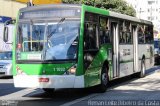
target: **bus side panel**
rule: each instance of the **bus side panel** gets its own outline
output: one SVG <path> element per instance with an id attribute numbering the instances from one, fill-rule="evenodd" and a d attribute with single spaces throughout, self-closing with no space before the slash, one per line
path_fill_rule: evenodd
<path id="1" fill-rule="evenodd" d="M 145 64 L 146 70 L 149 69 L 154 66 L 154 53 L 153 55 L 154 50 L 154 46 L 151 44 L 146 44 L 147 50 L 146 56 L 145 59 Z"/>
<path id="2" fill-rule="evenodd" d="M 100 50 L 102 49 L 98 50 L 98 52 L 95 52 L 92 60 L 90 63 L 89 67 L 86 68 L 84 67 L 85 65 L 84 59 L 85 55 L 83 50 L 83 55 L 80 55 L 84 57 L 81 57 L 81 58 L 78 62 L 79 65 L 77 66 L 79 67 L 83 67 L 84 77 L 85 83 L 85 87 L 88 87 L 100 84 L 100 76 L 103 63 L 107 58 L 107 51 L 105 50 Z M 82 6 L 81 24 L 81 34 L 80 34 L 83 39 L 83 40 L 81 38 L 81 41 L 82 41 L 80 45 L 83 46 L 84 46 L 83 42 L 84 42 L 84 38 L 83 34 L 84 36 L 86 32 L 84 32 L 84 27 L 85 21 L 84 23 L 85 17 L 85 12 L 89 12 L 94 13 L 98 15 L 98 14 L 105 15 L 109 15 L 109 11 L 103 10 L 104 9 L 99 9 L 94 7 L 83 5 Z M 83 62 L 81 62 L 81 61 L 83 58 Z M 82 46 L 81 48 L 83 48 Z M 81 63 L 80 65 L 80 61 Z M 79 68 L 77 68 L 79 69 L 81 68 Z M 79 49 L 80 51 L 80 48 Z"/>
<path id="3" fill-rule="evenodd" d="M 108 71 L 109 71 L 108 73 L 111 80 L 112 76 L 110 75 L 114 75 L 112 73 L 112 64 L 111 57 L 109 55 L 109 51 L 112 50 L 112 46 L 110 45 L 105 45 L 103 46 L 102 46 L 97 54 L 94 58 L 90 65 L 89 66 L 85 71 L 85 81 L 86 81 L 85 83 L 87 87 L 94 86 L 100 84 L 101 80 L 100 77 L 101 79 L 101 72 L 103 65 L 106 60 L 109 62 L 109 66 L 111 66 Z"/>
<path id="4" fill-rule="evenodd" d="M 120 77 L 123 77 L 128 75 L 133 74 L 133 67 L 134 63 L 132 62 L 134 62 L 133 45 L 121 45 L 119 46 L 120 50 L 119 48 L 120 52 L 120 61 L 119 62 L 120 66 L 119 64 L 120 68 Z"/>
<path id="5" fill-rule="evenodd" d="M 144 55 L 145 58 L 145 68 L 147 69 L 151 68 L 154 64 L 153 49 L 154 51 L 153 46 L 154 45 L 146 44 L 139 44 L 138 48 L 138 52 L 139 62 L 138 61 L 139 67 L 139 71 L 141 71 L 142 65 L 142 61 Z"/>

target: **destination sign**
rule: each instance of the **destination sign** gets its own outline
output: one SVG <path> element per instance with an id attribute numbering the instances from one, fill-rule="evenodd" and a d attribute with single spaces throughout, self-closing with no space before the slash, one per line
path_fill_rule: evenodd
<path id="1" fill-rule="evenodd" d="M 20 19 L 25 19 L 40 18 L 50 18 L 54 17 L 54 18 L 69 17 L 80 17 L 81 14 L 80 9 L 62 9 L 50 10 L 52 9 L 48 10 L 46 9 L 44 10 L 40 10 L 32 11 L 22 12 L 20 15 Z"/>

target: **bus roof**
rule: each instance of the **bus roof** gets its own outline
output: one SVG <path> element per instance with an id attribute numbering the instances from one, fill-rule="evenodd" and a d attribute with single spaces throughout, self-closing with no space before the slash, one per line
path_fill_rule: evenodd
<path id="1" fill-rule="evenodd" d="M 68 4 L 51 4 L 47 5 L 41 5 L 28 7 L 20 9 L 20 12 L 30 11 L 37 10 L 45 9 L 56 8 L 82 8 L 82 7 L 86 9 L 87 10 L 91 10 L 96 13 L 101 14 L 103 14 L 104 16 L 105 12 L 107 16 L 109 11 L 109 16 L 113 17 L 127 20 L 140 23 L 148 24 L 153 25 L 152 22 L 136 18 L 137 17 L 133 17 L 128 15 L 121 14 L 116 12 L 110 11 L 103 9 L 98 8 L 90 6 L 84 5 Z M 101 13 L 96 12 L 98 11 Z M 94 11 L 95 10 L 97 11 Z"/>
<path id="2" fill-rule="evenodd" d="M 131 16 L 119 13 L 107 10 L 94 7 L 85 5 L 83 5 L 86 10 L 89 10 L 93 12 L 94 13 L 96 13 L 104 15 L 105 12 L 107 16 L 108 14 L 107 13 L 109 12 L 109 16 L 121 19 L 123 19 L 135 22 L 147 24 L 153 25 L 152 22 L 145 20 L 136 18 L 136 17 Z M 99 12 L 97 12 L 98 9 Z"/>
<path id="3" fill-rule="evenodd" d="M 110 11 L 109 10 L 109 15 L 113 17 L 117 17 L 118 15 L 118 18 L 123 19 L 124 19 L 136 22 L 141 23 L 147 24 L 151 24 L 152 26 L 152 22 L 146 20 L 135 18 L 137 17 L 134 17 L 127 15 L 114 12 Z"/>
<path id="4" fill-rule="evenodd" d="M 46 9 L 55 8 L 64 8 L 62 7 L 69 8 L 81 8 L 81 5 L 69 4 L 50 4 L 48 5 L 42 5 L 32 6 L 20 9 L 21 12 L 29 11 L 36 10 Z"/>

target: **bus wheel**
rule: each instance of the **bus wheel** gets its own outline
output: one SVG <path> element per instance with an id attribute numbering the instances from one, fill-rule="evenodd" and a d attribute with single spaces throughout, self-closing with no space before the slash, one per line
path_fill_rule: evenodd
<path id="1" fill-rule="evenodd" d="M 49 94 L 54 92 L 56 90 L 53 88 L 43 88 L 43 90 L 46 91 L 44 92 Z"/>
<path id="2" fill-rule="evenodd" d="M 107 89 L 109 80 L 108 73 L 108 68 L 105 66 L 104 65 L 101 73 L 101 85 L 100 83 L 99 88 L 100 92 L 105 92 Z"/>
<path id="3" fill-rule="evenodd" d="M 141 68 L 140 77 L 141 78 L 145 77 L 145 62 L 146 61 L 142 60 Z"/>

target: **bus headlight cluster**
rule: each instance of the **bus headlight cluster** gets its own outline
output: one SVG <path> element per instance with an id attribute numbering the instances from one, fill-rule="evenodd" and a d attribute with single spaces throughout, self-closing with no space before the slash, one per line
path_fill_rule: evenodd
<path id="1" fill-rule="evenodd" d="M 26 73 L 24 73 L 24 71 L 19 68 L 21 67 L 16 66 L 17 75 L 26 75 Z"/>
<path id="2" fill-rule="evenodd" d="M 67 75 L 75 75 L 77 67 L 77 64 L 76 64 L 73 66 L 63 74 Z"/>

